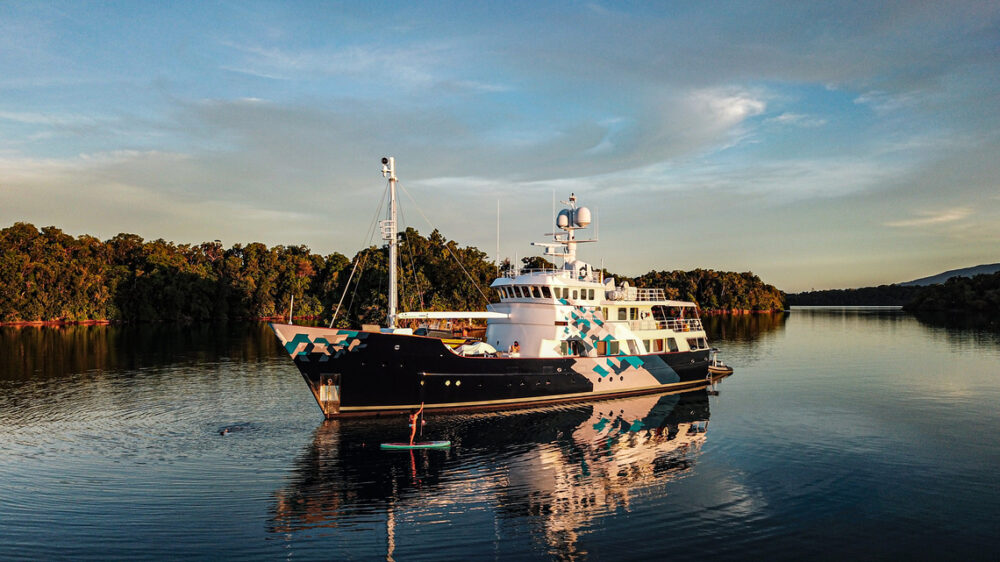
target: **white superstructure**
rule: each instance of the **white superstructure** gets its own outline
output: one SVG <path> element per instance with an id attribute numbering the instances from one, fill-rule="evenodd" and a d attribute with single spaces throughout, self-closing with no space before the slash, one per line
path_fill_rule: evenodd
<path id="1" fill-rule="evenodd" d="M 553 234 L 554 241 L 534 244 L 546 247 L 545 255 L 564 258 L 563 268 L 518 271 L 494 281 L 491 286 L 500 300 L 489 308 L 498 315 L 488 320 L 485 341 L 499 350 L 509 350 L 516 340 L 522 357 L 638 355 L 709 349 L 695 303 L 667 299 L 664 290 L 630 287 L 628 283 L 616 284 L 613 278 L 604 279 L 591 265 L 577 258 L 576 244 L 595 240 L 576 240 L 575 231 L 590 225 L 591 213 L 586 207 L 577 207 L 575 196 L 571 196 L 567 205 L 557 216 L 556 226 L 565 232 Z"/>

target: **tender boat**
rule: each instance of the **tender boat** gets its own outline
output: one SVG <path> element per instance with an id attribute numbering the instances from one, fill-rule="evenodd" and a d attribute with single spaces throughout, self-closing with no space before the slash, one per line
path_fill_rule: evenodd
<path id="1" fill-rule="evenodd" d="M 424 312 L 396 312 L 396 182 L 394 158 L 383 158 L 383 174 L 389 179 L 390 217 L 381 225 L 389 248 L 389 290 L 386 326 L 354 330 L 271 323 L 276 336 L 294 361 L 326 417 L 412 413 L 423 405 L 427 411 L 457 411 L 527 407 L 548 403 L 699 388 L 710 383 L 709 344 L 695 303 L 668 299 L 663 288 L 632 287 L 608 277 L 577 257 L 577 244 L 597 241 L 577 239 L 576 232 L 591 225 L 591 213 L 571 196 L 556 218 L 557 231 L 549 242 L 534 243 L 545 248 L 544 255 L 564 259 L 562 268 L 514 271 L 495 280 L 491 286 L 497 299 L 486 311 Z M 485 335 L 480 341 L 458 340 L 399 324 L 445 319 L 486 319 Z"/>
<path id="2" fill-rule="evenodd" d="M 727 365 L 718 358 L 718 349 L 712 347 L 708 367 L 708 371 L 711 378 L 722 378 L 731 375 L 734 371 L 732 367 Z"/>

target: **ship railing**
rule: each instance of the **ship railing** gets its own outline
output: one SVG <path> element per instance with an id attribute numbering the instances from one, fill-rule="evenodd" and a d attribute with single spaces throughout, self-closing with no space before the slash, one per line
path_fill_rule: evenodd
<path id="1" fill-rule="evenodd" d="M 663 321 L 659 321 L 658 323 L 662 329 L 669 329 L 676 332 L 697 331 L 703 331 L 703 325 L 700 319 L 696 318 L 673 318 Z"/>
<path id="2" fill-rule="evenodd" d="M 661 321 L 652 319 L 634 320 L 627 321 L 629 328 L 634 331 L 639 330 L 643 331 L 664 329 L 668 329 L 677 332 L 703 331 L 703 326 L 700 319 L 694 318 L 673 318 Z"/>
<path id="3" fill-rule="evenodd" d="M 574 271 L 561 268 L 526 268 L 524 269 L 513 269 L 508 271 L 505 277 L 514 278 L 523 275 L 550 275 L 558 277 L 572 278 Z"/>
<path id="4" fill-rule="evenodd" d="M 637 288 L 636 300 L 641 301 L 662 301 L 666 300 L 666 297 L 664 289 L 658 288 Z"/>

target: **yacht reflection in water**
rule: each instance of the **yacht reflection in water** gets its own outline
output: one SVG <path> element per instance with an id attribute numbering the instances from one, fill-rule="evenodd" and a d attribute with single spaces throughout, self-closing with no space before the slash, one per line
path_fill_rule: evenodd
<path id="1" fill-rule="evenodd" d="M 380 420 L 326 420 L 315 432 L 314 440 L 299 459 L 290 485 L 277 493 L 271 530 L 284 534 L 319 527 L 346 527 L 384 516 L 389 556 L 395 547 L 397 512 L 418 507 L 453 514 L 475 506 L 493 511 L 494 525 L 498 519 L 527 518 L 544 536 L 535 537 L 563 553 L 573 552 L 578 531 L 595 517 L 629 507 L 630 498 L 642 490 L 689 473 L 706 438 L 709 418 L 708 392 L 705 388 L 680 394 L 659 394 L 584 403 L 575 405 L 489 414 L 429 417 L 425 439 L 450 439 L 455 445 L 452 450 L 387 452 L 378 450 L 380 441 L 398 441 L 406 428 L 399 418 Z"/>

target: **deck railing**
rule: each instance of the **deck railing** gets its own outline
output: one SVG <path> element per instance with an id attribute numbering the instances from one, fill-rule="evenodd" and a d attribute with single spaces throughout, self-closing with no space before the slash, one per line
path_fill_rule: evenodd
<path id="1" fill-rule="evenodd" d="M 675 318 L 662 321 L 651 319 L 631 320 L 626 321 L 630 329 L 634 331 L 639 330 L 644 331 L 662 329 L 668 329 L 679 332 L 703 331 L 703 326 L 701 320 L 696 318 Z"/>
<path id="2" fill-rule="evenodd" d="M 666 300 L 664 289 L 658 288 L 637 288 L 636 300 L 641 301 L 661 301 Z"/>

